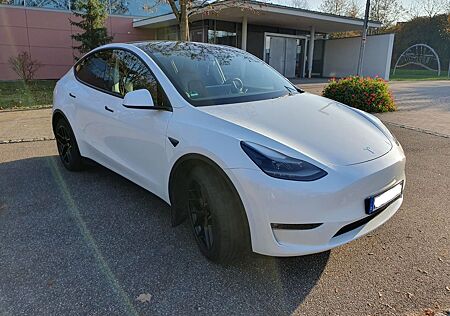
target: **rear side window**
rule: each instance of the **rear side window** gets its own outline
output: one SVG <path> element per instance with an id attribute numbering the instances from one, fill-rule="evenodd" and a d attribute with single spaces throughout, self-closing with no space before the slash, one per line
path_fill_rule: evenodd
<path id="1" fill-rule="evenodd" d="M 126 93 L 136 90 L 143 89 L 147 89 L 150 93 L 156 106 L 170 107 L 169 101 L 162 88 L 150 70 L 144 63 L 144 62 L 131 52 L 120 49 L 112 49 L 110 50 L 102 50 L 94 53 L 81 60 L 75 67 L 75 74 L 78 79 L 84 83 L 110 94 L 120 97 L 124 97 Z"/>
<path id="2" fill-rule="evenodd" d="M 75 68 L 75 74 L 77 78 L 83 82 L 96 88 L 108 91 L 112 91 L 113 84 L 113 70 L 112 66 L 114 65 L 113 56 L 113 50 L 103 50 L 88 56 L 78 63 Z"/>

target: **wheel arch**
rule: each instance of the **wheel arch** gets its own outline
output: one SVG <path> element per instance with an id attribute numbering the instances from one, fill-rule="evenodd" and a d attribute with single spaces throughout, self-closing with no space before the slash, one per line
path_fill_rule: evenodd
<path id="1" fill-rule="evenodd" d="M 70 123 L 65 114 L 59 109 L 57 109 L 53 111 L 52 118 L 52 127 L 53 131 L 54 131 L 57 121 L 62 118 L 63 119 L 65 119 L 69 124 L 70 126 Z"/>
<path id="2" fill-rule="evenodd" d="M 82 143 L 79 142 L 80 138 L 76 129 L 76 126 L 72 126 L 72 125 L 66 114 L 60 109 L 55 109 L 52 114 L 52 129 L 54 133 L 55 137 L 56 136 L 56 132 L 55 130 L 57 122 L 61 119 L 64 119 L 68 124 L 70 129 L 74 135 L 74 137 L 77 143 L 79 150 L 83 157 L 87 157 L 85 156 L 84 156 L 82 148 L 81 149 Z"/>
<path id="3" fill-rule="evenodd" d="M 210 158 L 204 155 L 196 153 L 190 153 L 179 157 L 173 165 L 169 176 L 168 187 L 169 198 L 171 205 L 171 217 L 172 225 L 176 226 L 184 221 L 186 217 L 183 210 L 177 202 L 174 193 L 177 188 L 183 184 L 182 180 L 187 178 L 189 171 L 193 166 L 203 165 L 212 169 L 224 180 L 229 188 L 237 197 L 244 211 L 244 215 L 247 221 L 247 225 L 249 225 L 248 219 L 242 199 L 236 187 L 230 178 L 220 165 Z"/>

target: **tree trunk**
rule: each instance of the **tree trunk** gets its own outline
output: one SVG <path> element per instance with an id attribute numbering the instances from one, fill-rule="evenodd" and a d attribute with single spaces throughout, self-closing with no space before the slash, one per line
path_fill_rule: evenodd
<path id="1" fill-rule="evenodd" d="M 180 28 L 180 40 L 183 41 L 188 41 L 190 40 L 189 35 L 189 24 L 187 12 L 187 5 L 186 0 L 180 0 L 180 22 L 179 20 Z"/>

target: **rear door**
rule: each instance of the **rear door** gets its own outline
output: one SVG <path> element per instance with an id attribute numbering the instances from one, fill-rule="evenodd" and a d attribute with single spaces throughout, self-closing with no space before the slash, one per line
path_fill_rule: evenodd
<path id="1" fill-rule="evenodd" d="M 76 115 L 76 123 L 86 142 L 88 150 L 86 156 L 93 159 L 157 194 L 162 190 L 163 176 L 167 169 L 167 159 L 165 153 L 166 131 L 169 120 L 172 114 L 168 99 L 158 82 L 148 67 L 140 58 L 130 51 L 122 49 L 106 49 L 96 52 L 86 57 L 75 66 L 75 74 L 79 82 L 76 91 L 77 108 Z M 152 96 L 155 105 L 166 107 L 168 111 L 158 110 L 131 109 L 123 107 L 123 99 L 125 94 L 138 89 L 147 89 Z"/>

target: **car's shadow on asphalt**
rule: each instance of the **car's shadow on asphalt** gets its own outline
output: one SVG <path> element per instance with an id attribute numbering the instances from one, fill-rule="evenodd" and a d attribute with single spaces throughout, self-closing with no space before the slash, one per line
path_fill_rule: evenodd
<path id="1" fill-rule="evenodd" d="M 329 253 L 293 258 L 274 258 L 251 254 L 229 266 L 214 264 L 202 257 L 187 226 L 170 227 L 169 205 L 147 191 L 101 166 L 93 166 L 82 172 L 74 173 L 64 170 L 56 155 L 15 161 L 0 164 L 0 242 L 3 248 L 0 254 L 0 305 L 7 311 L 31 313 L 68 314 L 237 314 L 290 314 L 295 310 L 317 283 L 328 261 Z M 143 303 L 135 300 L 142 292 L 151 294 L 151 302 Z"/>

